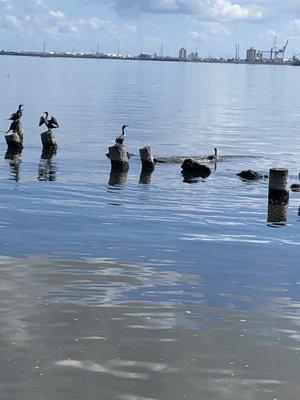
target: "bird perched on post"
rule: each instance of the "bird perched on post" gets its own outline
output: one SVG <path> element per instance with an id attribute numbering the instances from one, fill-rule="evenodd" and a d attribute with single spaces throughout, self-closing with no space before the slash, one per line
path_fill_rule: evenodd
<path id="1" fill-rule="evenodd" d="M 21 118 L 22 117 L 22 113 L 23 109 L 22 111 L 23 104 L 20 104 L 17 111 L 15 113 L 11 114 L 10 118 L 8 120 L 16 121 L 17 120 Z"/>
<path id="2" fill-rule="evenodd" d="M 19 135 L 21 132 L 21 124 L 19 119 L 16 119 L 15 121 L 14 119 L 10 126 L 9 130 L 6 133 L 5 131 L 5 135 L 11 131 L 13 132 L 17 132 Z"/>
<path id="3" fill-rule="evenodd" d="M 50 119 L 48 119 L 48 112 L 44 112 L 44 114 L 47 116 L 42 116 L 40 117 L 39 126 L 43 126 L 41 125 L 45 124 L 49 131 L 52 129 L 58 128 L 59 126 L 57 120 L 52 115 Z"/>
<path id="4" fill-rule="evenodd" d="M 123 144 L 126 137 L 125 128 L 129 126 L 130 125 L 123 125 L 122 127 L 122 131 L 121 135 L 116 138 L 115 140 L 116 144 L 124 145 Z"/>

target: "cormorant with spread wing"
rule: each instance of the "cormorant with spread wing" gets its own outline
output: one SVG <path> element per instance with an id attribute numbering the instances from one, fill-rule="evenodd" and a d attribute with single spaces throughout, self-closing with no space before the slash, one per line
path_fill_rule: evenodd
<path id="1" fill-rule="evenodd" d="M 8 131 L 4 133 L 6 134 L 5 135 L 9 133 L 10 131 L 15 132 L 16 132 L 20 133 L 21 129 L 21 127 L 20 120 L 18 119 L 14 120 L 13 120 Z"/>
<path id="2" fill-rule="evenodd" d="M 23 109 L 22 111 L 23 104 L 20 104 L 17 111 L 15 113 L 11 114 L 10 118 L 7 120 L 11 120 L 14 121 L 18 120 L 22 117 L 22 113 Z"/>
<path id="3" fill-rule="evenodd" d="M 115 143 L 116 141 L 116 144 L 124 145 L 123 144 L 126 137 L 125 128 L 129 126 L 130 125 L 123 125 L 122 128 L 122 134 L 116 138 Z"/>
<path id="4" fill-rule="evenodd" d="M 52 116 L 49 120 L 48 117 L 48 112 L 45 112 L 45 115 L 47 116 L 42 116 L 40 117 L 39 126 L 43 126 L 41 125 L 45 124 L 49 131 L 52 129 L 60 127 L 59 126 L 57 120 Z"/>

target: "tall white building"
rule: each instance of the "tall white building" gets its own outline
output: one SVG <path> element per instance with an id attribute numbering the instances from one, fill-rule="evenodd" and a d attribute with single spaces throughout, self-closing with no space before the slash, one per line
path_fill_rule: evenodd
<path id="1" fill-rule="evenodd" d="M 257 53 L 256 55 L 257 51 L 252 47 L 250 47 L 246 52 L 246 60 L 249 61 L 255 61 L 257 58 Z"/>
<path id="2" fill-rule="evenodd" d="M 187 58 L 187 48 L 186 50 L 183 46 L 179 51 L 179 59 L 186 60 Z"/>

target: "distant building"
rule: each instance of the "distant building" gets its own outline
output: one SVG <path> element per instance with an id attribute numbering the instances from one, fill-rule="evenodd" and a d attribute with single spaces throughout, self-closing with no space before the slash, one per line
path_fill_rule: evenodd
<path id="1" fill-rule="evenodd" d="M 256 56 L 256 60 L 259 61 L 263 61 L 263 55 L 262 51 L 259 51 L 258 49 Z"/>
<path id="2" fill-rule="evenodd" d="M 198 60 L 199 60 L 199 57 L 198 52 L 193 52 L 189 54 L 189 59 L 193 61 Z"/>
<path id="3" fill-rule="evenodd" d="M 142 53 L 137 57 L 140 59 L 145 59 L 143 60 L 147 59 L 151 59 L 152 58 L 151 55 L 143 53 Z"/>
<path id="4" fill-rule="evenodd" d="M 246 52 L 246 60 L 252 62 L 250 61 L 255 61 L 257 58 L 257 51 L 252 47 L 250 47 Z"/>
<path id="5" fill-rule="evenodd" d="M 183 46 L 179 51 L 179 59 L 184 60 L 188 59 L 187 58 L 187 48 L 186 50 Z"/>

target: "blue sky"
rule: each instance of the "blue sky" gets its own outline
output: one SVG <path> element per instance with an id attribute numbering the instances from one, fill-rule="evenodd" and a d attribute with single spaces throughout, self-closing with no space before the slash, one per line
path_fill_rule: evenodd
<path id="1" fill-rule="evenodd" d="M 88 52 L 96 50 L 98 40 L 100 45 L 100 51 L 116 54 L 119 41 L 121 54 L 149 53 L 160 52 L 161 43 L 164 43 L 165 54 L 177 56 L 179 47 L 185 46 L 192 52 L 197 48 L 200 55 L 229 56 L 234 54 L 235 43 L 239 43 L 243 56 L 245 49 L 251 45 L 263 50 L 270 49 L 276 34 L 280 47 L 289 37 L 290 43 L 287 55 L 291 55 L 293 50 L 300 53 L 300 0 L 59 0 L 0 0 L 0 49 L 37 50 L 42 49 L 44 41 L 48 50 Z"/>

